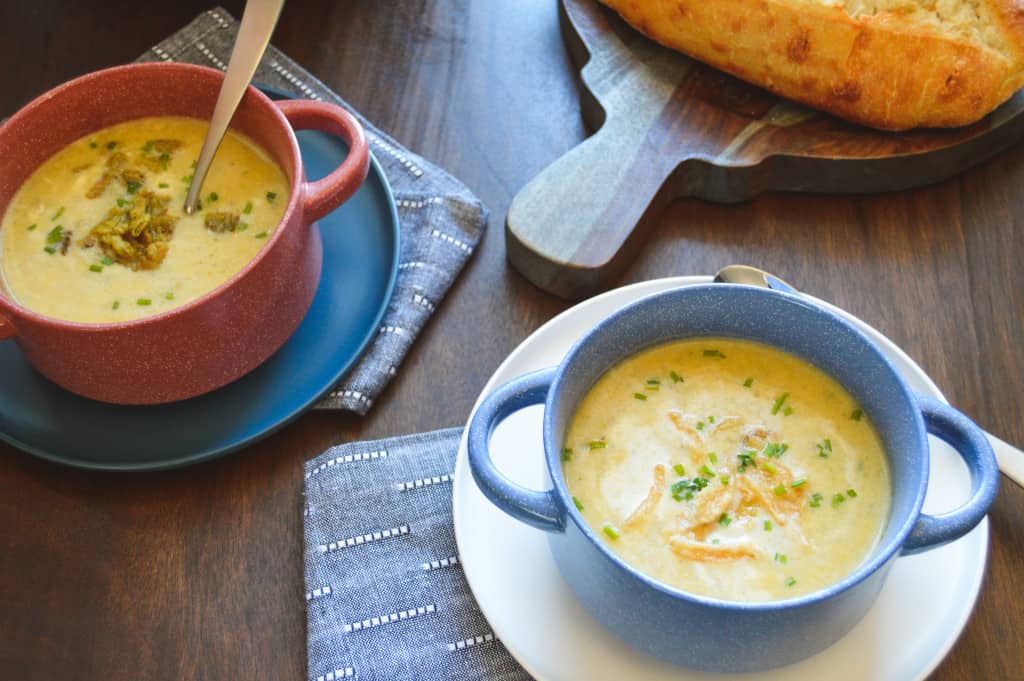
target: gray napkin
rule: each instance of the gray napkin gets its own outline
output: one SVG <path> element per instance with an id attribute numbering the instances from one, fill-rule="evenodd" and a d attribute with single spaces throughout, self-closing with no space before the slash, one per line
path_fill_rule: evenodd
<path id="1" fill-rule="evenodd" d="M 323 84 L 281 52 L 270 45 L 253 80 L 305 98 L 336 103 L 351 111 L 365 127 L 371 151 L 381 164 L 395 196 L 399 214 L 401 248 L 399 270 L 394 295 L 373 344 L 317 408 L 350 410 L 364 415 L 389 382 L 414 341 L 472 253 L 487 222 L 487 209 L 465 186 L 444 171 L 412 153 L 372 125 Z M 139 61 L 183 61 L 225 70 L 239 25 L 234 18 L 219 6 L 198 16 L 194 21 L 141 56 Z"/>
<path id="2" fill-rule="evenodd" d="M 456 428 L 411 436 L 337 446 L 305 464 L 305 571 L 308 630 L 308 675 L 311 681 L 333 681 L 350 678 L 365 681 L 394 681 L 398 679 L 524 681 L 531 679 L 494 636 L 472 596 L 461 569 L 454 535 L 451 505 L 452 473 L 462 431 Z"/>

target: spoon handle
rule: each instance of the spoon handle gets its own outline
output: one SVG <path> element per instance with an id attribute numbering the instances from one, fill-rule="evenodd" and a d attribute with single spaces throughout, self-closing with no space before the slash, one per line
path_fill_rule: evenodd
<path id="1" fill-rule="evenodd" d="M 194 210 L 206 175 L 238 105 L 245 92 L 266 49 L 285 0 L 248 0 L 206 136 L 193 175 L 193 179 L 185 201 L 185 214 L 191 214 Z"/>
<path id="2" fill-rule="evenodd" d="M 1024 488 L 1024 452 L 1003 441 L 990 433 L 986 433 L 997 459 L 1001 472 L 1020 486 Z"/>

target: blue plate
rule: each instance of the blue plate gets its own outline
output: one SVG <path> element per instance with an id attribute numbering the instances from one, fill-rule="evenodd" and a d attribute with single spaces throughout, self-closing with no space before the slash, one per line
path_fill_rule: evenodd
<path id="1" fill-rule="evenodd" d="M 399 250 L 399 221 L 390 186 L 373 156 L 368 180 L 348 202 L 319 222 L 324 246 L 324 265 L 319 287 L 308 314 L 290 340 L 264 364 L 240 380 L 204 396 L 165 405 L 134 407 L 112 405 L 85 399 L 59 388 L 32 369 L 14 341 L 0 342 L 0 438 L 18 448 L 46 459 L 76 467 L 109 470 L 152 470 L 186 465 L 219 456 L 253 443 L 295 419 L 325 395 L 350 368 L 374 336 L 391 298 L 397 273 Z M 308 178 L 315 181 L 338 166 L 348 151 L 343 142 L 321 133 L 305 130 L 297 135 Z"/>

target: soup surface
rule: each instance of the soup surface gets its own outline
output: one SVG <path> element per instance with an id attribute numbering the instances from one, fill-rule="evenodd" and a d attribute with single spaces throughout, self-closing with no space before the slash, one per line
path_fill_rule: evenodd
<path id="1" fill-rule="evenodd" d="M 213 290 L 243 268 L 260 251 L 278 225 L 288 201 L 289 184 L 283 172 L 264 150 L 242 135 L 231 130 L 221 144 L 203 186 L 202 209 L 184 216 L 183 204 L 207 126 L 204 121 L 181 117 L 141 118 L 109 127 L 75 141 L 42 164 L 17 191 L 0 223 L 0 273 L 5 290 L 22 306 L 52 318 L 85 323 L 116 322 L 151 316 L 185 304 Z"/>
<path id="2" fill-rule="evenodd" d="M 853 399 L 836 381 L 802 359 L 757 343 L 728 339 L 706 338 L 663 345 L 634 356 L 607 372 L 584 398 L 568 429 L 562 465 L 567 486 L 587 523 L 625 561 L 662 582 L 690 592 L 734 601 L 765 601 L 792 597 L 825 587 L 849 574 L 874 549 L 888 517 L 891 491 L 887 460 L 877 433 Z"/>

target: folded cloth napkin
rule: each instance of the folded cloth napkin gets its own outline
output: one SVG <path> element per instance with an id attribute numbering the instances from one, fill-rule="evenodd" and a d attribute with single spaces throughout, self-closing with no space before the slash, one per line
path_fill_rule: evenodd
<path id="1" fill-rule="evenodd" d="M 465 186 L 444 171 L 412 153 L 372 125 L 333 92 L 276 48 L 268 47 L 253 81 L 306 98 L 336 103 L 350 110 L 364 126 L 372 152 L 381 164 L 395 196 L 399 214 L 401 249 L 399 271 L 393 297 L 374 342 L 318 408 L 343 409 L 365 414 L 389 382 L 417 336 L 472 253 L 487 222 L 487 209 Z M 225 70 L 238 28 L 236 20 L 219 6 L 198 16 L 194 21 L 141 56 L 138 61 L 184 61 Z"/>
<path id="2" fill-rule="evenodd" d="M 525 681 L 531 678 L 495 638 L 470 591 L 460 565 L 453 529 L 451 494 L 452 473 L 462 430 L 453 428 L 423 434 L 337 446 L 305 464 L 305 572 L 308 630 L 308 674 L 311 681 L 427 679 Z"/>

